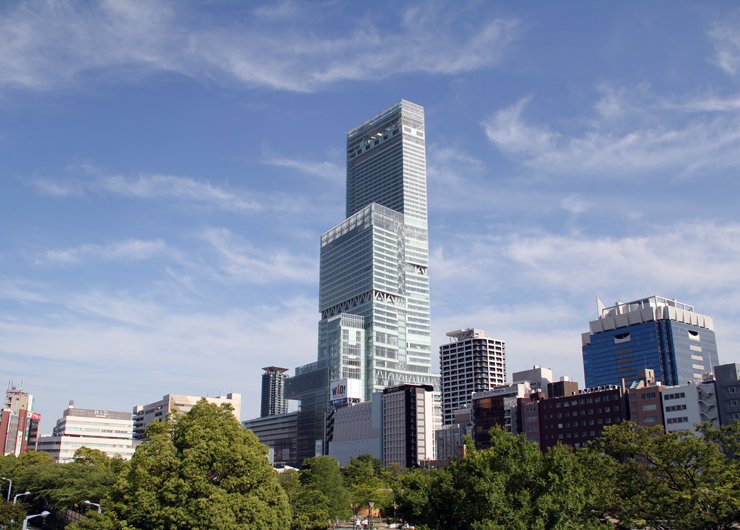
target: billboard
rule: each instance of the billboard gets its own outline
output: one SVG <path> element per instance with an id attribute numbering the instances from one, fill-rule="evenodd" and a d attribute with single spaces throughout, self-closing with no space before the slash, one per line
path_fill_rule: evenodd
<path id="1" fill-rule="evenodd" d="M 330 383 L 330 405 L 334 406 L 335 405 L 344 404 L 350 402 L 357 402 L 361 401 L 361 381 L 357 379 L 351 379 L 346 378 Z"/>
<path id="2" fill-rule="evenodd" d="M 36 420 L 40 420 L 41 415 L 40 414 L 35 412 L 27 411 L 27 418 L 30 419 Z"/>

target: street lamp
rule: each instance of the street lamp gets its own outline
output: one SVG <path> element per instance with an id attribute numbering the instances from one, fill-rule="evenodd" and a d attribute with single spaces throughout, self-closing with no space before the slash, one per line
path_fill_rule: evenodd
<path id="1" fill-rule="evenodd" d="M 7 502 L 10 502 L 11 491 L 12 487 L 12 480 L 4 477 L 0 477 L 3 478 L 1 479 L 9 482 L 9 488 L 7 496 Z"/>
<path id="2" fill-rule="evenodd" d="M 371 502 L 367 503 L 369 504 L 370 511 L 369 509 L 368 524 L 368 528 L 372 528 L 372 520 L 373 510 L 375 503 L 371 501 Z"/>
<path id="3" fill-rule="evenodd" d="M 51 513 L 47 511 L 43 511 L 41 514 L 31 515 L 26 517 L 24 521 L 22 526 L 22 530 L 27 530 L 27 528 L 28 520 L 32 518 L 39 517 L 45 517 L 47 516 Z"/>
<path id="4" fill-rule="evenodd" d="M 14 505 L 16 505 L 17 498 L 21 496 L 28 495 L 32 494 L 31 493 L 30 491 L 26 491 L 28 492 L 18 494 L 14 496 L 13 506 Z"/>
<path id="5" fill-rule="evenodd" d="M 88 500 L 86 500 L 82 503 L 86 504 L 96 506 L 98 510 L 98 513 L 102 513 L 101 509 L 100 504 L 94 503 Z"/>

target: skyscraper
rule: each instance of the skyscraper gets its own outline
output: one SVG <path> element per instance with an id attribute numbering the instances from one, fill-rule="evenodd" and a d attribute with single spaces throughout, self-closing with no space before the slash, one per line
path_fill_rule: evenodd
<path id="1" fill-rule="evenodd" d="M 485 391 L 506 383 L 505 342 L 487 338 L 483 330 L 469 328 L 446 333 L 451 341 L 440 346 L 440 369 L 442 381 L 442 394 L 443 424 L 448 425 L 453 423 L 453 411 L 472 404 L 472 393 Z"/>
<path id="2" fill-rule="evenodd" d="M 347 377 L 362 380 L 363 400 L 369 400 L 372 392 L 402 384 L 430 384 L 439 389 L 439 376 L 432 373 L 431 356 L 429 288 L 424 111 L 421 106 L 403 100 L 347 132 L 347 218 L 321 236 L 318 358 L 316 363 L 296 368 L 296 376 L 286 381 L 286 398 L 302 400 L 299 418 L 299 456 L 310 456 L 307 439 L 301 444 L 302 432 L 307 432 L 309 422 L 316 426 L 312 432 L 317 448 L 322 431 L 318 422 L 328 405 L 328 382 Z M 318 388 L 315 382 L 328 380 L 325 388 Z"/>
<path id="3" fill-rule="evenodd" d="M 287 376 L 285 372 L 289 369 L 275 366 L 271 366 L 263 368 L 265 372 L 262 376 L 261 417 L 288 413 L 288 404 L 284 397 L 284 381 Z"/>
<path id="4" fill-rule="evenodd" d="M 628 385 L 638 379 L 638 369 L 654 369 L 655 380 L 667 386 L 681 385 L 696 380 L 701 380 L 704 373 L 709 372 L 719 364 L 712 318 L 696 313 L 693 306 L 658 296 L 654 296 L 626 303 L 617 303 L 608 309 L 597 297 L 598 319 L 590 322 L 590 331 L 582 334 L 582 347 L 586 388 L 608 385 L 618 385 L 623 378 Z"/>

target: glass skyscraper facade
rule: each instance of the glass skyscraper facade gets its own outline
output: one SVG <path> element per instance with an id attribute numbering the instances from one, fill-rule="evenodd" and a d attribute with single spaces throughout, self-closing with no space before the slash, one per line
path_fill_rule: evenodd
<path id="1" fill-rule="evenodd" d="M 628 385 L 637 379 L 637 371 L 645 368 L 654 370 L 656 380 L 667 386 L 682 385 L 692 381 L 701 380 L 704 373 L 712 371 L 719 363 L 712 318 L 695 312 L 692 306 L 671 299 L 655 296 L 606 308 L 598 301 L 599 319 L 590 322 L 590 331 L 582 335 L 582 343 L 585 383 L 588 388 L 612 384 L 617 386 L 623 378 Z"/>
<path id="2" fill-rule="evenodd" d="M 431 351 L 429 279 L 424 110 L 421 106 L 403 100 L 347 132 L 347 218 L 321 236 L 318 353 L 317 361 L 295 371 L 306 377 L 308 371 L 327 369 L 330 382 L 346 377 L 362 380 L 363 400 L 370 400 L 372 392 L 404 383 L 431 384 L 439 391 L 439 375 L 432 374 Z M 327 408 L 328 404 L 314 398 L 314 406 Z"/>

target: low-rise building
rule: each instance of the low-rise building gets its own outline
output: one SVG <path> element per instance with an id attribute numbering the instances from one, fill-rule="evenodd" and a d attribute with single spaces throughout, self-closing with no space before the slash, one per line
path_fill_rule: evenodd
<path id="1" fill-rule="evenodd" d="M 373 393 L 370 401 L 358 403 L 350 403 L 335 410 L 333 418 L 333 435 L 329 447 L 329 456 L 338 460 L 340 467 L 350 463 L 351 458 L 364 454 L 369 454 L 376 458 L 383 459 L 383 444 L 382 440 L 383 420 L 383 393 Z"/>
<path id="2" fill-rule="evenodd" d="M 269 457 L 272 464 L 278 466 L 297 466 L 297 412 L 267 416 L 241 422 L 243 426 L 253 432 L 258 438 L 260 443 L 266 445 L 270 448 Z"/>
<path id="3" fill-rule="evenodd" d="M 175 409 L 181 414 L 187 413 L 203 397 L 182 395 L 166 394 L 161 400 L 142 406 L 135 406 L 133 409 L 134 431 L 134 439 L 140 441 L 146 439 L 146 427 L 155 420 L 165 421 L 168 413 Z M 241 405 L 241 394 L 229 393 L 224 397 L 220 396 L 214 397 L 204 397 L 208 402 L 219 405 L 227 403 L 232 406 L 232 411 L 236 419 L 240 421 Z"/>
<path id="4" fill-rule="evenodd" d="M 628 418 L 627 408 L 624 403 L 622 387 L 615 385 L 608 385 L 603 387 L 581 390 L 579 394 L 548 399 L 539 404 L 541 432 L 540 448 L 545 451 L 559 442 L 574 447 L 587 447 L 589 442 L 601 435 L 605 426 L 621 423 Z"/>
<path id="5" fill-rule="evenodd" d="M 709 422 L 715 426 L 719 427 L 719 410 L 717 404 L 716 390 L 714 380 L 710 379 L 702 382 L 693 382 L 685 385 L 666 387 L 662 393 L 663 402 L 664 424 L 666 432 L 689 431 L 696 432 L 695 424 Z"/>
<path id="6" fill-rule="evenodd" d="M 638 371 L 638 379 L 627 390 L 627 396 L 629 419 L 634 423 L 647 427 L 653 427 L 657 425 L 664 425 L 664 419 L 662 401 L 662 392 L 665 387 L 655 380 L 654 370 L 648 369 L 642 369 Z"/>
<path id="7" fill-rule="evenodd" d="M 126 460 L 130 459 L 134 452 L 132 435 L 133 431 L 132 413 L 103 410 L 83 409 L 74 408 L 74 402 L 71 401 L 68 409 L 64 411 L 63 417 L 58 420 L 50 436 L 41 436 L 38 441 L 37 451 L 48 453 L 57 463 L 64 463 L 72 461 L 75 452 L 81 447 L 99 450 L 111 457 L 119 456 Z"/>
<path id="8" fill-rule="evenodd" d="M 435 430 L 435 437 L 437 453 L 436 460 L 446 462 L 448 462 L 453 459 L 462 459 L 465 454 L 464 436 L 468 436 L 472 437 L 474 433 L 474 426 L 472 418 L 472 409 L 467 407 L 453 411 L 453 423 L 445 426 L 439 429 Z"/>
<path id="9" fill-rule="evenodd" d="M 518 405 L 518 399 L 527 397 L 532 393 L 528 382 L 501 386 L 484 392 L 473 393 L 472 404 L 474 424 L 474 441 L 477 449 L 486 449 L 490 447 L 490 430 L 496 426 L 501 426 L 508 432 L 515 434 L 520 433 L 521 417 Z"/>
<path id="10" fill-rule="evenodd" d="M 733 363 L 717 366 L 714 370 L 718 405 L 721 425 L 730 425 L 735 421 L 740 419 L 740 364 Z"/>

